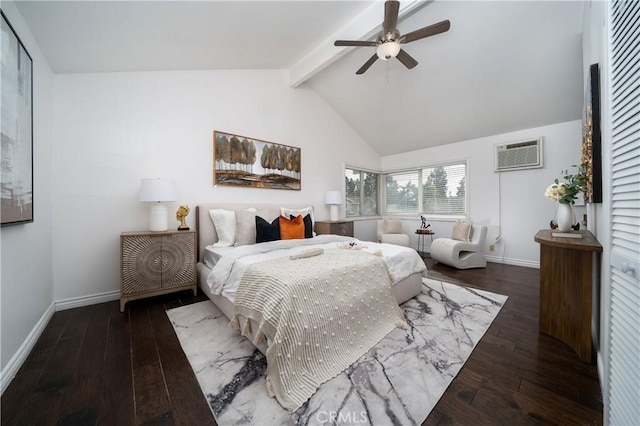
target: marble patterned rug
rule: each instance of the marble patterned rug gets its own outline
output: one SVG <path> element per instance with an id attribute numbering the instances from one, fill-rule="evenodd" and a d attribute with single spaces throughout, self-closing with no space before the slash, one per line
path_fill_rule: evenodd
<path id="1" fill-rule="evenodd" d="M 367 353 L 338 376 L 323 384 L 307 402 L 295 412 L 290 414 L 273 398 L 268 397 L 265 384 L 266 359 L 239 331 L 228 329 L 229 320 L 209 300 L 169 310 L 167 313 L 216 420 L 219 425 L 294 425 L 353 424 L 415 425 L 423 422 L 461 368 L 506 301 L 506 296 L 425 278 L 421 294 L 401 305 L 410 330 L 395 329 Z"/>

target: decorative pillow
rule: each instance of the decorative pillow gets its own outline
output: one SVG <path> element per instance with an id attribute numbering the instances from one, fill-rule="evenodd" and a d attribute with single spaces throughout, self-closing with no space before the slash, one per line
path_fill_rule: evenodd
<path id="1" fill-rule="evenodd" d="M 254 211 L 235 211 L 235 218 L 236 222 L 235 231 L 235 246 L 256 244 L 256 219 L 257 213 Z"/>
<path id="2" fill-rule="evenodd" d="M 308 207 L 301 209 L 291 209 L 284 207 L 280 207 L 281 215 L 286 218 L 293 216 L 295 217 L 299 215 L 305 216 L 309 213 L 313 225 L 315 222 L 313 207 Z"/>
<path id="3" fill-rule="evenodd" d="M 451 238 L 457 240 L 465 242 L 470 242 L 472 234 L 472 220 L 462 220 L 458 219 L 454 225 Z"/>
<path id="4" fill-rule="evenodd" d="M 236 220 L 234 211 L 221 209 L 213 209 L 208 211 L 214 224 L 218 238 L 217 242 L 212 245 L 215 247 L 220 247 L 233 246 L 235 241 L 235 234 Z"/>
<path id="5" fill-rule="evenodd" d="M 219 240 L 212 245 L 215 247 L 220 247 L 233 246 L 236 238 L 236 216 L 234 211 L 222 209 L 213 209 L 208 211 L 213 222 Z M 244 211 L 251 211 L 255 212 L 256 208 L 249 208 Z"/>
<path id="6" fill-rule="evenodd" d="M 256 237 L 256 243 L 266 242 L 279 240 L 280 236 L 279 217 L 275 219 L 270 223 L 261 217 L 256 215 L 255 219 Z"/>
<path id="7" fill-rule="evenodd" d="M 307 214 L 307 215 L 303 217 L 304 229 L 304 238 L 312 238 L 313 236 L 313 225 L 310 214 Z M 291 215 L 290 216 L 291 220 L 295 219 L 295 216 Z"/>
<path id="8" fill-rule="evenodd" d="M 282 216 L 279 216 L 280 237 L 282 240 L 295 239 L 305 239 L 305 228 L 303 219 L 301 215 L 298 215 L 295 219 L 291 220 L 286 218 Z"/>
<path id="9" fill-rule="evenodd" d="M 402 232 L 402 225 L 399 219 L 385 219 L 384 224 L 385 222 L 385 234 L 401 234 Z"/>

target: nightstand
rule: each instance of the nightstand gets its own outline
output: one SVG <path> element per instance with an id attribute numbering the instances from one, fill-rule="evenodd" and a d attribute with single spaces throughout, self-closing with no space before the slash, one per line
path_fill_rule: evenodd
<path id="1" fill-rule="evenodd" d="M 127 301 L 179 291 L 190 289 L 195 296 L 197 292 L 196 263 L 196 231 L 167 231 L 165 232 L 129 232 L 121 233 L 120 239 L 121 253 L 120 257 L 121 267 L 120 309 L 123 313 Z"/>
<path id="2" fill-rule="evenodd" d="M 431 242 L 433 242 L 433 236 L 436 233 L 432 231 L 424 228 L 420 228 L 415 231 L 415 235 L 416 233 L 418 237 L 418 252 L 424 260 L 425 256 L 425 236 L 430 236 Z"/>
<path id="3" fill-rule="evenodd" d="M 336 221 L 315 221 L 315 231 L 318 235 L 325 234 L 332 234 L 345 236 L 352 237 L 354 236 L 354 222 L 351 220 L 340 220 Z"/>

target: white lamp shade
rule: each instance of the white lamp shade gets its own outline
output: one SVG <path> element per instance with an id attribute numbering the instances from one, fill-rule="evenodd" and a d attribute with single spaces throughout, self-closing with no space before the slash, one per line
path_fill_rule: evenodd
<path id="1" fill-rule="evenodd" d="M 341 204 L 345 201 L 343 199 L 342 192 L 340 191 L 327 191 L 325 195 L 325 204 Z"/>
<path id="2" fill-rule="evenodd" d="M 162 202 L 177 201 L 177 192 L 175 182 L 170 179 L 153 178 L 155 179 L 142 179 L 139 197 L 139 201 L 144 202 Z"/>
<path id="3" fill-rule="evenodd" d="M 400 43 L 393 41 L 388 41 L 390 42 L 385 42 L 379 45 L 376 50 L 377 55 L 381 60 L 386 60 L 392 57 L 396 57 L 401 49 Z"/>

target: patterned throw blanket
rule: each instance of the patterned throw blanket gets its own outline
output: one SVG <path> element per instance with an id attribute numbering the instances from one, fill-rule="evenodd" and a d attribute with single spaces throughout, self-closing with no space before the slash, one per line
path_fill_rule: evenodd
<path id="1" fill-rule="evenodd" d="M 271 396 L 275 396 L 284 408 L 294 411 L 307 401 L 321 384 L 338 375 L 364 354 L 396 327 L 406 328 L 402 313 L 392 293 L 391 282 L 385 263 L 380 257 L 362 251 L 338 249 L 331 249 L 318 256 L 292 260 L 285 257 L 254 264 L 243 275 L 234 304 L 236 315 L 231 324 L 243 317 L 242 331 L 245 335 L 250 332 L 248 317 L 259 325 L 255 344 L 266 337 L 271 344 L 267 350 L 267 389 Z"/>

